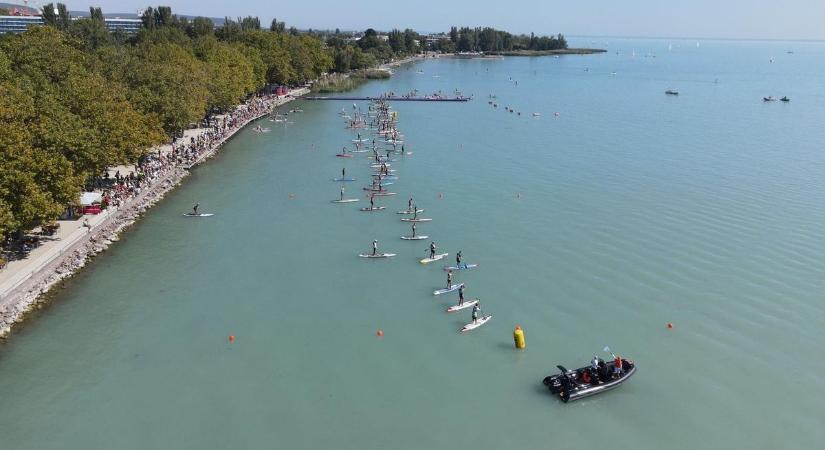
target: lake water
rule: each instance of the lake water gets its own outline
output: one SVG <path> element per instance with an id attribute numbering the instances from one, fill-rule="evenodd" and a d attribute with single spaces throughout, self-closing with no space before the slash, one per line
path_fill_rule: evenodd
<path id="1" fill-rule="evenodd" d="M 818 449 L 825 438 L 825 329 L 825 105 L 825 43 L 631 40 L 573 39 L 573 45 L 607 47 L 609 53 L 589 56 L 428 61 L 401 68 L 391 80 L 368 83 L 357 94 L 458 89 L 476 97 L 469 103 L 393 103 L 410 155 L 394 164 L 399 176 L 384 212 L 362 213 L 357 205 L 332 205 L 342 164 L 359 182 L 349 183 L 347 195 L 360 196 L 369 171 L 364 153 L 347 162 L 332 155 L 354 137 L 336 113 L 349 102 L 302 102 L 290 125 L 261 121 L 271 133 L 244 130 L 110 249 L 70 282 L 53 304 L 0 347 L 0 446 L 4 449 L 202 449 L 251 448 L 320 449 L 591 448 L 595 446 L 641 449 Z M 419 265 L 427 243 L 399 240 L 409 229 L 394 212 L 404 208 L 411 194 L 434 222 L 417 227 L 452 257 L 458 249 L 479 269 L 455 275 L 494 317 L 488 325 L 463 336 L 457 332 L 470 313 L 445 314 L 456 295 L 433 297 L 431 291 L 446 284 L 441 264 Z M 552 397 L 540 382 L 559 365 L 582 367 L 606 345 L 639 365 L 635 377 L 615 391 L 567 405 Z M 398 256 L 390 261 L 357 259 L 373 240 Z M 517 323 L 526 330 L 527 350 L 514 350 L 511 333 Z M 195 220 L 180 217 L 197 202 L 215 217 Z M 791 97 L 791 103 L 761 101 L 767 95 Z M 497 95 L 498 109 L 488 104 L 488 95 Z"/>

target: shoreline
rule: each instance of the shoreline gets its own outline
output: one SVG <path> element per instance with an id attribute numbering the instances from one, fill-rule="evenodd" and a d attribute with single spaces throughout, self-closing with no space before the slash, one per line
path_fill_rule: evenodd
<path id="1" fill-rule="evenodd" d="M 263 111 L 244 119 L 204 151 L 190 164 L 177 164 L 157 178 L 144 190 L 119 206 L 108 208 L 98 215 L 91 218 L 95 223 L 86 229 L 82 225 L 49 249 L 47 254 L 28 262 L 37 264 L 36 268 L 28 271 L 23 268 L 10 275 L 4 286 L 0 282 L 0 339 L 5 339 L 10 335 L 14 326 L 24 321 L 30 312 L 41 309 L 48 300 L 47 295 L 56 284 L 74 275 L 84 267 L 89 260 L 119 240 L 119 235 L 143 217 L 144 213 L 157 203 L 176 187 L 180 185 L 194 167 L 215 156 L 224 144 L 251 123 L 269 114 L 275 109 L 309 93 L 307 89 L 301 88 L 290 91 L 284 96 L 267 99 Z M 258 97 L 238 106 L 235 110 L 246 109 Z M 73 222 L 79 223 L 89 217 L 85 215 Z"/>

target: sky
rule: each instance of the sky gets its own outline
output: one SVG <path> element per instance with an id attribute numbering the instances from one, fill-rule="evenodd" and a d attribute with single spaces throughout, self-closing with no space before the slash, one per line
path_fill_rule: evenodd
<path id="1" fill-rule="evenodd" d="M 288 1 L 246 0 L 235 2 L 216 0 L 155 0 L 172 7 L 173 13 L 214 17 L 260 16 L 262 24 L 268 25 L 273 17 L 299 28 L 361 30 L 371 27 L 381 30 L 412 28 L 420 32 L 448 31 L 450 26 L 490 26 L 516 33 L 556 34 L 561 33 L 570 36 L 630 36 L 753 39 L 808 39 L 825 40 L 825 0 L 685 0 L 677 1 L 655 0 L 521 0 L 517 1 L 467 0 L 414 0 L 410 1 L 376 0 L 328 0 Z M 64 0 L 71 10 L 86 10 L 90 5 L 99 6 L 107 13 L 134 12 L 149 5 L 146 0 L 108 0 L 91 3 L 87 0 Z"/>

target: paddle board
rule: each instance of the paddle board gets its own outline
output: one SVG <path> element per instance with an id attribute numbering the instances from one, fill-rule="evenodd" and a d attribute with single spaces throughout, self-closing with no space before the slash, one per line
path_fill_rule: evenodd
<path id="1" fill-rule="evenodd" d="M 397 214 L 412 214 L 424 212 L 424 210 L 423 209 L 419 209 L 415 211 L 409 210 L 397 211 Z"/>
<path id="2" fill-rule="evenodd" d="M 406 240 L 421 240 L 429 238 L 429 236 L 425 235 L 420 235 L 416 236 L 401 236 L 401 239 Z"/>
<path id="3" fill-rule="evenodd" d="M 365 153 L 369 151 L 366 149 L 356 149 L 348 151 L 351 153 Z"/>
<path id="4" fill-rule="evenodd" d="M 441 253 L 443 254 L 438 254 L 433 258 L 425 258 L 420 260 L 421 265 L 422 264 L 427 264 L 441 259 L 448 255 L 448 253 Z"/>
<path id="5" fill-rule="evenodd" d="M 336 154 L 335 156 L 340 157 L 347 158 L 351 158 L 354 156 L 350 154 Z"/>
<path id="6" fill-rule="evenodd" d="M 443 269 L 446 271 L 450 271 L 467 270 L 472 269 L 478 267 L 478 264 L 462 264 L 460 267 L 456 266 L 445 266 Z"/>
<path id="7" fill-rule="evenodd" d="M 436 296 L 455 291 L 457 291 L 460 287 L 464 286 L 464 283 L 457 283 L 459 284 L 454 284 L 449 288 L 447 288 L 436 290 L 432 294 Z"/>
<path id="8" fill-rule="evenodd" d="M 370 212 L 371 211 L 377 211 L 385 209 L 385 207 L 383 206 L 377 206 L 379 207 L 375 207 L 369 208 L 371 207 L 360 208 L 360 211 Z"/>
<path id="9" fill-rule="evenodd" d="M 460 333 L 468 332 L 477 328 L 483 325 L 489 321 L 492 317 L 492 315 L 488 315 L 478 319 L 475 323 L 469 323 L 465 325 L 460 331 Z"/>
<path id="10" fill-rule="evenodd" d="M 352 182 L 356 181 L 356 179 L 352 178 L 335 178 L 331 180 L 334 182 Z"/>
<path id="11" fill-rule="evenodd" d="M 366 258 L 387 258 L 396 256 L 396 254 L 392 253 L 380 253 L 375 255 L 371 254 L 363 253 L 358 255 L 359 257 Z"/>
<path id="12" fill-rule="evenodd" d="M 215 214 L 209 213 L 204 213 L 196 214 L 188 213 L 184 213 L 183 216 L 188 217 L 210 217 L 214 215 Z"/>
<path id="13" fill-rule="evenodd" d="M 469 308 L 473 306 L 478 303 L 478 299 L 475 299 L 471 300 L 465 300 L 463 304 L 459 305 L 453 305 L 446 309 L 446 312 L 451 313 L 449 312 L 454 312 L 459 311 L 463 309 Z"/>
<path id="14" fill-rule="evenodd" d="M 395 195 L 398 193 L 392 192 L 376 192 L 371 195 L 380 196 L 390 196 Z"/>
<path id="15" fill-rule="evenodd" d="M 417 219 L 409 218 L 402 218 L 401 221 L 404 222 L 429 222 L 433 220 L 430 218 L 421 218 Z"/>
<path id="16" fill-rule="evenodd" d="M 335 203 L 347 203 L 356 202 L 360 200 L 356 198 L 347 198 L 349 199 L 337 200 L 333 200 L 330 202 Z"/>

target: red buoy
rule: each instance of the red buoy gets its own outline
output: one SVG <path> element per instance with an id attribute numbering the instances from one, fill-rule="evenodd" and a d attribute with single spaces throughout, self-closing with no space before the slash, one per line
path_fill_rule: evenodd
<path id="1" fill-rule="evenodd" d="M 673 324 L 671 323 L 667 323 L 667 327 L 668 329 L 672 329 L 673 328 Z"/>
<path id="2" fill-rule="evenodd" d="M 228 337 L 230 343 L 233 343 L 235 339 L 235 336 L 234 335 L 230 335 L 229 338 Z"/>
<path id="3" fill-rule="evenodd" d="M 384 334 L 382 330 L 380 328 L 378 331 L 377 329 L 376 336 L 381 337 L 383 337 Z"/>

